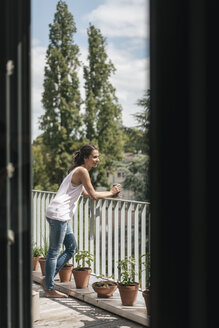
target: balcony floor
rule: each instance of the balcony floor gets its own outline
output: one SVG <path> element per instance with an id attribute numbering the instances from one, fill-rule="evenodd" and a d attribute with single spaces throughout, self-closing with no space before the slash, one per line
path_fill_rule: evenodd
<path id="1" fill-rule="evenodd" d="M 117 327 L 126 328 L 131 327 L 133 328 L 149 326 L 149 319 L 147 316 L 144 300 L 140 291 L 137 299 L 136 306 L 132 307 L 122 306 L 118 290 L 114 294 L 110 299 L 98 299 L 91 286 L 92 282 L 98 280 L 93 276 L 91 276 L 90 283 L 87 289 L 81 290 L 75 288 L 74 281 L 67 283 L 60 283 L 58 277 L 55 281 L 55 288 L 68 294 L 69 294 L 69 298 L 61 299 L 50 299 L 44 297 L 44 292 L 39 282 L 42 277 L 40 271 L 33 271 L 33 290 L 38 291 L 40 295 L 40 320 L 33 322 L 33 328 L 38 327 L 48 327 L 53 328 L 57 327 L 61 328 L 86 327 L 100 327 L 103 325 L 110 328 Z"/>

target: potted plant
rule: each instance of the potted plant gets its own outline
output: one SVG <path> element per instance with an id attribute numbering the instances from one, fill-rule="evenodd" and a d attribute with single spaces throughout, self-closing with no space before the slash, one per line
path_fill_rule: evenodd
<path id="1" fill-rule="evenodd" d="M 67 282 L 71 281 L 73 266 L 73 264 L 67 263 L 60 269 L 59 274 L 60 282 Z"/>
<path id="2" fill-rule="evenodd" d="M 42 248 L 37 246 L 37 244 L 35 243 L 32 248 L 32 269 L 33 271 L 37 271 L 39 266 L 39 260 L 42 254 Z"/>
<path id="3" fill-rule="evenodd" d="M 85 250 L 81 250 L 75 255 L 75 259 L 77 264 L 77 266 L 72 270 L 76 286 L 76 288 L 84 288 L 88 287 L 91 271 L 92 271 L 91 266 L 91 262 L 93 262 L 93 256 L 90 252 Z"/>
<path id="4" fill-rule="evenodd" d="M 125 306 L 135 306 L 139 288 L 139 283 L 134 281 L 135 271 L 135 266 L 136 262 L 134 258 L 135 257 L 129 256 L 131 257 L 126 257 L 122 260 L 118 261 L 118 265 L 117 265 L 119 272 L 119 274 L 118 287 L 122 303 Z"/>
<path id="5" fill-rule="evenodd" d="M 141 259 L 145 257 L 145 260 L 141 263 L 145 266 L 146 274 L 146 289 L 142 291 L 142 295 L 144 298 L 147 311 L 147 314 L 150 315 L 151 313 L 151 294 L 150 277 L 150 254 L 148 253 L 141 255 Z"/>
<path id="6" fill-rule="evenodd" d="M 92 285 L 92 287 L 97 294 L 97 297 L 100 298 L 107 298 L 111 297 L 117 288 L 117 282 L 116 282 L 112 280 L 106 279 L 107 280 L 102 280 L 94 282 Z M 103 276 L 102 274 L 101 279 Z"/>
<path id="7" fill-rule="evenodd" d="M 49 247 L 49 245 L 46 239 L 44 242 L 44 247 L 42 249 L 42 255 L 39 260 L 40 265 L 41 269 L 42 275 L 45 276 L 45 266 L 46 258 L 48 253 Z"/>

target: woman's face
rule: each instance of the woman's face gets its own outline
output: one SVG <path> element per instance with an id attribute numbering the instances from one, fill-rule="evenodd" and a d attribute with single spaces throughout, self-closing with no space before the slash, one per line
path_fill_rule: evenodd
<path id="1" fill-rule="evenodd" d="M 99 160 L 99 154 L 98 150 L 93 150 L 89 157 L 84 159 L 84 160 L 86 164 L 87 165 L 91 168 L 93 168 L 97 167 Z"/>

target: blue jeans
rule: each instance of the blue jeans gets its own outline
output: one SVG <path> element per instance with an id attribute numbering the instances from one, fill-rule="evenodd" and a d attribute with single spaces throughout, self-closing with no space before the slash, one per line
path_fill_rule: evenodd
<path id="1" fill-rule="evenodd" d="M 46 258 L 45 271 L 45 278 L 46 290 L 50 290 L 54 289 L 54 278 L 59 271 L 73 256 L 77 250 L 77 244 L 75 238 L 73 234 L 71 225 L 71 221 L 65 221 L 65 222 L 47 218 L 48 223 L 50 228 L 49 243 L 49 250 Z M 62 247 L 64 243 L 65 249 L 59 256 L 59 253 Z"/>

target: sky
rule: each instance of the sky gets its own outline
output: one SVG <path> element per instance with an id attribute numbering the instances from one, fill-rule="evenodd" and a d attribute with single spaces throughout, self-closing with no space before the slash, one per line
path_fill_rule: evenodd
<path id="1" fill-rule="evenodd" d="M 119 103 L 122 107 L 122 115 L 123 125 L 127 127 L 133 127 L 137 125 L 136 120 L 132 115 L 142 110 L 136 103 L 138 99 L 143 97 L 145 91 L 150 88 L 149 71 L 150 60 L 149 55 L 149 4 L 148 0 L 66 0 L 69 10 L 73 16 L 76 25 L 77 31 L 74 35 L 74 42 L 79 46 L 80 52 L 80 59 L 83 64 L 87 65 L 88 45 L 87 29 L 90 23 L 101 30 L 102 35 L 106 38 L 106 51 L 116 70 L 115 74 L 111 77 L 111 82 L 116 89 L 116 93 Z M 31 88 L 32 116 L 32 139 L 34 139 L 43 132 L 39 128 L 39 118 L 44 112 L 41 102 L 43 87 L 45 61 L 45 57 L 49 42 L 49 24 L 53 23 L 56 7 L 58 0 L 32 0 L 31 5 L 31 79 L 32 86 Z M 78 73 L 80 81 L 80 89 L 82 98 L 84 99 L 84 87 L 83 70 L 81 67 Z"/>

